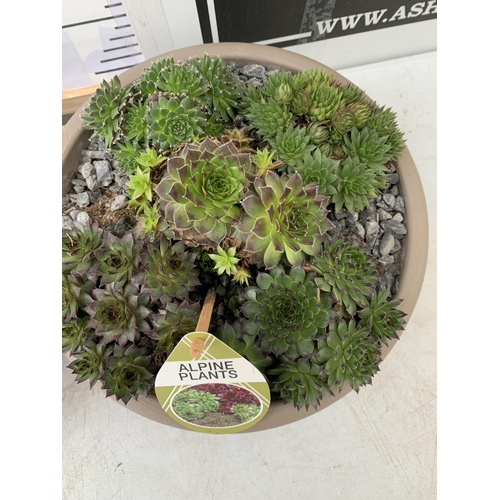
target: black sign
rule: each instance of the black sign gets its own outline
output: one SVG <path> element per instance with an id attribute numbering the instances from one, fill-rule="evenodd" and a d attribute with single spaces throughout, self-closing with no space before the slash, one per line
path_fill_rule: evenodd
<path id="1" fill-rule="evenodd" d="M 429 0 L 420 2 L 400 0 L 211 0 L 197 0 L 199 18 L 204 43 L 218 42 L 257 42 L 282 47 L 332 38 L 428 20 L 437 18 L 437 0 Z"/>

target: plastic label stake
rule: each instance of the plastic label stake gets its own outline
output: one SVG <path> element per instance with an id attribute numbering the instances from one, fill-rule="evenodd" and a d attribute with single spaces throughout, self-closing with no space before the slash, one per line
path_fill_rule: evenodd
<path id="1" fill-rule="evenodd" d="M 250 428 L 262 419 L 270 406 L 270 391 L 268 383 L 261 372 L 239 354 L 208 331 L 215 301 L 215 291 L 212 287 L 207 293 L 195 331 L 184 336 L 174 349 L 156 376 L 155 389 L 158 400 L 168 415 L 187 428 L 196 431 L 210 433 L 236 433 Z"/>

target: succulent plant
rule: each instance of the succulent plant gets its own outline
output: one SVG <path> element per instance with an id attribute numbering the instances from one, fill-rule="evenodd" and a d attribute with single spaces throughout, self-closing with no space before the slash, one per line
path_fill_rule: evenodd
<path id="1" fill-rule="evenodd" d="M 158 165 L 162 162 L 168 158 L 164 155 L 158 153 L 155 149 L 147 148 L 140 152 L 135 161 L 142 167 L 142 170 L 147 170 Z"/>
<path id="2" fill-rule="evenodd" d="M 154 369 L 151 363 L 151 356 L 147 355 L 146 349 L 137 347 L 133 344 L 128 346 L 115 345 L 112 355 L 109 357 L 105 371 L 99 377 L 103 384 L 103 387 L 106 391 L 106 397 L 115 396 L 117 400 L 121 400 L 126 405 L 132 397 L 136 399 L 141 395 L 146 396 L 149 389 L 154 384 Z"/>
<path id="3" fill-rule="evenodd" d="M 137 171 L 137 158 L 139 158 L 143 150 L 142 145 L 125 141 L 121 142 L 116 142 L 112 150 L 113 156 L 113 160 L 117 161 L 119 168 L 129 175 Z"/>
<path id="4" fill-rule="evenodd" d="M 335 182 L 337 178 L 336 172 L 340 162 L 331 158 L 323 153 L 319 148 L 316 148 L 312 154 L 310 153 L 305 154 L 302 159 L 298 160 L 295 167 L 289 167 L 287 172 L 291 173 L 294 171 L 298 173 L 302 179 L 304 184 L 310 184 L 314 183 L 318 185 L 318 193 L 329 197 L 336 194 L 337 190 L 335 186 Z"/>
<path id="5" fill-rule="evenodd" d="M 337 109 L 341 108 L 345 103 L 341 91 L 336 87 L 327 82 L 323 82 L 319 83 L 311 83 L 305 90 L 310 93 L 310 102 L 305 114 L 309 120 L 321 122 L 330 121 Z"/>
<path id="6" fill-rule="evenodd" d="M 157 85 L 160 90 L 168 94 L 178 96 L 184 96 L 193 99 L 199 98 L 208 92 L 208 88 L 198 72 L 191 63 L 170 65 L 162 69 Z"/>
<path id="7" fill-rule="evenodd" d="M 148 109 L 147 106 L 147 102 L 136 101 L 129 104 L 126 109 L 121 126 L 122 132 L 124 136 L 124 140 L 128 142 L 145 142 L 147 135 L 147 128 L 146 117 Z"/>
<path id="8" fill-rule="evenodd" d="M 239 261 L 239 258 L 235 257 L 236 251 L 236 247 L 230 247 L 227 251 L 217 245 L 217 254 L 209 254 L 209 256 L 215 263 L 214 270 L 216 270 L 219 275 L 226 273 L 229 275 L 236 273 L 237 270 L 236 265 Z"/>
<path id="9" fill-rule="evenodd" d="M 385 186 L 385 177 L 381 176 L 375 171 L 371 169 L 357 157 L 348 157 L 342 160 L 336 171 L 336 177 L 333 182 L 333 186 L 336 192 L 332 194 L 331 202 L 335 204 L 335 212 L 339 212 L 344 207 L 352 214 L 363 209 L 368 206 L 369 200 L 377 197 L 381 192 Z"/>
<path id="10" fill-rule="evenodd" d="M 93 340 L 93 335 L 92 330 L 88 328 L 88 318 L 78 318 L 74 317 L 68 322 L 62 324 L 62 352 L 68 352 L 72 355 L 83 350 L 84 344 L 89 340 Z"/>
<path id="11" fill-rule="evenodd" d="M 248 301 L 242 305 L 241 309 L 249 320 L 243 326 L 243 331 L 253 336 L 259 336 L 261 340 L 260 344 L 263 349 L 271 352 L 276 356 L 286 355 L 287 359 L 294 360 L 300 357 L 310 357 L 314 351 L 315 341 L 319 335 L 324 332 L 331 319 L 329 311 L 333 311 L 330 303 L 323 304 L 319 299 L 318 291 L 311 274 L 305 272 L 301 266 L 293 266 L 287 274 L 282 266 L 276 266 L 268 273 L 259 273 L 257 277 L 257 287 L 249 287 L 246 291 Z"/>
<path id="12" fill-rule="evenodd" d="M 170 158 L 167 163 L 165 176 L 155 189 L 160 199 L 160 205 L 171 228 L 179 233 L 184 238 L 191 238 L 195 240 L 206 240 L 211 244 L 218 244 L 231 233 L 233 224 L 239 220 L 241 211 L 238 205 L 245 194 L 250 181 L 252 166 L 249 153 L 240 153 L 232 143 L 219 144 L 207 138 L 202 143 L 187 144 L 179 154 Z"/>
<path id="13" fill-rule="evenodd" d="M 249 103 L 246 115 L 250 121 L 249 129 L 256 129 L 257 134 L 268 139 L 276 136 L 279 131 L 285 129 L 294 124 L 294 117 L 286 104 L 272 100 L 267 101 L 253 101 Z"/>
<path id="14" fill-rule="evenodd" d="M 81 275 L 95 267 L 97 263 L 95 252 L 102 245 L 102 231 L 97 224 L 89 225 L 82 225 L 75 222 L 75 229 L 62 231 L 62 268 L 63 272 L 69 272 Z"/>
<path id="15" fill-rule="evenodd" d="M 134 175 L 130 175 L 129 180 L 126 184 L 128 188 L 128 195 L 129 199 L 128 204 L 128 208 L 136 208 L 138 214 L 144 211 L 145 207 L 153 200 L 153 190 L 156 186 L 151 183 L 149 169 L 144 171 L 138 166 Z"/>
<path id="16" fill-rule="evenodd" d="M 338 135 L 343 136 L 351 130 L 355 123 L 355 113 L 353 109 L 348 106 L 344 107 L 340 107 L 334 112 L 331 120 L 333 132 Z"/>
<path id="17" fill-rule="evenodd" d="M 81 276 L 74 276 L 70 274 L 62 273 L 62 317 L 63 321 L 68 321 L 76 317 L 78 313 L 78 309 L 84 307 L 91 291 L 94 288 L 95 284 L 90 278 L 85 275 Z"/>
<path id="18" fill-rule="evenodd" d="M 358 87 L 350 83 L 346 84 L 342 84 L 338 85 L 342 93 L 342 95 L 345 100 L 347 105 L 365 101 L 365 95 L 363 91 Z"/>
<path id="19" fill-rule="evenodd" d="M 269 142 L 276 151 L 279 159 L 289 165 L 294 165 L 310 152 L 315 149 L 314 145 L 310 143 L 310 137 L 307 133 L 307 128 L 303 127 L 294 127 L 291 125 L 285 130 L 279 130 L 274 138 L 269 138 Z"/>
<path id="20" fill-rule="evenodd" d="M 258 336 L 245 333 L 242 328 L 242 320 L 237 320 L 231 323 L 226 322 L 221 326 L 216 327 L 214 331 L 214 335 L 251 363 L 258 369 L 262 371 L 273 364 L 273 360 L 267 351 L 260 346 L 260 341 Z"/>
<path id="21" fill-rule="evenodd" d="M 155 355 L 162 354 L 168 357 L 180 339 L 186 334 L 195 331 L 201 309 L 200 302 L 192 303 L 186 299 L 181 302 L 176 299 L 166 304 L 164 309 L 153 315 L 152 320 L 153 328 L 148 335 L 155 343 Z"/>
<path id="22" fill-rule="evenodd" d="M 372 297 L 368 306 L 359 311 L 360 326 L 368 328 L 373 338 L 387 345 L 391 339 L 398 339 L 398 332 L 403 330 L 405 323 L 404 317 L 405 313 L 398 308 L 402 300 L 390 299 L 388 291 L 377 291 Z"/>
<path id="23" fill-rule="evenodd" d="M 273 161 L 273 157 L 277 151 L 270 151 L 267 147 L 262 150 L 258 149 L 251 157 L 256 169 L 256 175 L 260 177 L 264 176 L 268 170 L 278 169 L 284 166 L 284 163 L 280 161 Z"/>
<path id="24" fill-rule="evenodd" d="M 327 385 L 320 377 L 321 370 L 319 366 L 312 362 L 310 358 L 300 358 L 294 361 L 282 361 L 280 367 L 269 369 L 268 374 L 277 376 L 272 385 L 273 392 L 279 393 L 281 399 L 285 402 L 290 402 L 299 410 L 305 406 L 306 411 L 310 405 L 316 410 L 324 394 L 332 394 Z"/>
<path id="25" fill-rule="evenodd" d="M 138 267 L 140 253 L 142 248 L 142 242 L 135 242 L 131 233 L 125 234 L 122 238 L 118 238 L 108 231 L 105 231 L 103 235 L 103 244 L 96 252 L 96 257 L 99 263 L 98 267 L 100 275 L 100 281 L 101 285 L 114 283 L 116 287 L 121 287 L 131 280 Z"/>
<path id="26" fill-rule="evenodd" d="M 324 125 L 318 122 L 310 122 L 306 127 L 306 135 L 309 135 L 310 139 L 310 143 L 316 146 L 319 146 L 325 143 L 329 138 L 329 129 Z"/>
<path id="27" fill-rule="evenodd" d="M 241 95 L 241 91 L 238 79 L 232 72 L 229 66 L 219 57 L 212 57 L 205 55 L 202 59 L 196 58 L 191 60 L 192 64 L 206 81 L 207 93 L 211 108 L 220 115 L 223 120 L 227 121 L 235 116 L 235 109 L 238 105 L 237 102 Z"/>
<path id="28" fill-rule="evenodd" d="M 316 284 L 322 291 L 331 293 L 336 301 L 345 308 L 348 314 L 352 316 L 356 314 L 358 306 L 366 307 L 374 293 L 374 287 L 378 281 L 375 265 L 367 253 L 357 246 L 347 241 L 337 239 L 325 243 L 321 254 L 313 257 L 310 264 L 311 268 L 316 271 L 318 275 L 315 279 Z"/>
<path id="29" fill-rule="evenodd" d="M 133 342 L 141 337 L 141 333 L 149 332 L 151 328 L 146 319 L 152 311 L 147 307 L 150 298 L 144 293 L 139 293 L 138 289 L 129 283 L 122 288 L 111 285 L 104 289 L 94 289 L 92 293 L 93 300 L 88 303 L 84 310 L 90 316 L 89 327 L 94 329 L 96 337 L 101 337 L 104 343 L 115 342 L 122 346 L 129 342 Z"/>
<path id="30" fill-rule="evenodd" d="M 399 130 L 396 119 L 396 113 L 390 108 L 381 107 L 374 110 L 367 122 L 367 126 L 375 131 L 380 136 L 387 136 L 386 143 L 389 147 L 388 154 L 391 159 L 395 159 L 400 156 L 405 147 L 404 134 Z"/>
<path id="31" fill-rule="evenodd" d="M 172 57 L 165 59 L 160 59 L 152 63 L 148 68 L 144 69 L 138 82 L 136 82 L 136 86 L 143 96 L 147 97 L 158 92 L 160 84 L 162 80 L 162 71 L 166 68 L 172 67 L 175 63 L 173 58 Z"/>
<path id="32" fill-rule="evenodd" d="M 150 103 L 149 109 L 146 119 L 149 127 L 148 132 L 148 139 L 152 140 L 154 146 L 162 150 L 167 150 L 175 147 L 182 143 L 190 140 L 195 136 L 202 136 L 206 119 L 193 101 L 186 97 L 182 99 L 176 97 L 169 99 L 161 95 L 158 100 Z"/>
<path id="33" fill-rule="evenodd" d="M 318 194 L 318 185 L 304 185 L 299 175 L 295 174 L 290 177 L 285 174 L 281 176 L 270 170 L 264 178 L 257 178 L 254 182 L 254 190 L 241 201 L 245 212 L 238 227 L 242 234 L 245 242 L 245 250 L 251 253 L 254 262 L 264 264 L 267 270 L 278 264 L 284 255 L 291 265 L 299 265 L 304 263 L 307 255 L 319 254 L 327 230 L 333 227 L 331 223 L 326 217 L 326 207 L 328 198 Z"/>
<path id="34" fill-rule="evenodd" d="M 77 383 L 88 381 L 91 389 L 93 387 L 103 372 L 105 361 L 108 357 L 112 349 L 104 344 L 100 343 L 97 344 L 89 339 L 82 347 L 79 351 L 73 354 L 73 359 L 68 367 L 76 377 Z"/>
<path id="35" fill-rule="evenodd" d="M 379 136 L 375 130 L 365 127 L 360 131 L 354 126 L 350 132 L 350 136 L 346 136 L 344 140 L 344 150 L 347 156 L 358 159 L 361 163 L 365 163 L 367 166 L 375 171 L 386 171 L 385 163 L 389 161 L 391 157 L 389 151 L 391 147 L 386 142 L 388 136 Z"/>
<path id="36" fill-rule="evenodd" d="M 109 83 L 104 80 L 91 97 L 81 116 L 83 123 L 82 128 L 93 130 L 92 137 L 100 137 L 105 143 L 107 148 L 110 148 L 118 133 L 120 125 L 121 113 L 126 104 L 130 91 L 121 87 L 118 77 L 114 76 Z"/>
<path id="37" fill-rule="evenodd" d="M 183 299 L 188 298 L 189 292 L 194 290 L 200 283 L 198 279 L 199 270 L 194 265 L 196 254 L 185 250 L 185 245 L 181 241 L 174 243 L 161 233 L 153 242 L 148 242 L 141 258 L 144 270 L 135 275 L 135 282 L 144 286 L 143 292 L 147 292 L 153 301 L 159 301 L 164 304 L 174 298 Z"/>
<path id="38" fill-rule="evenodd" d="M 278 70 L 268 76 L 268 78 L 264 85 L 264 89 L 262 90 L 262 94 L 279 102 L 287 103 L 290 102 L 293 96 L 293 89 L 292 84 L 293 76 L 290 71 Z"/>
<path id="39" fill-rule="evenodd" d="M 363 102 L 355 102 L 346 106 L 346 108 L 350 109 L 354 114 L 354 126 L 359 129 L 362 129 L 366 125 L 368 120 L 372 114 L 373 109 L 370 105 Z"/>
<path id="40" fill-rule="evenodd" d="M 354 319 L 347 321 L 342 319 L 330 325 L 327 336 L 318 341 L 318 351 L 314 357 L 316 362 L 322 365 L 322 370 L 327 378 L 329 387 L 333 390 L 337 388 L 341 391 L 347 386 L 351 387 L 357 392 L 361 386 L 371 382 L 372 377 L 379 371 L 380 353 L 379 345 L 372 337 L 368 328 L 357 325 Z"/>

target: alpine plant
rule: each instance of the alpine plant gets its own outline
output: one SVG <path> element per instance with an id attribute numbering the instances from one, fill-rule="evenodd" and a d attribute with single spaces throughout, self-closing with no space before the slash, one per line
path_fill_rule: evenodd
<path id="1" fill-rule="evenodd" d="M 249 153 L 241 153 L 231 142 L 220 145 L 208 138 L 200 143 L 187 144 L 178 155 L 171 157 L 167 162 L 165 176 L 155 190 L 160 199 L 160 205 L 172 230 L 176 231 L 181 238 L 198 240 L 217 245 L 232 232 L 233 225 L 240 219 L 241 211 L 239 204 L 249 187 L 253 169 Z"/>
<path id="2" fill-rule="evenodd" d="M 275 396 L 299 409 L 317 408 L 323 397 L 351 388 L 355 390 L 370 382 L 378 370 L 382 347 L 397 339 L 405 324 L 401 301 L 386 291 L 381 278 L 385 264 L 377 264 L 362 236 L 350 234 L 342 219 L 348 211 L 354 218 L 388 191 L 387 174 L 395 171 L 405 144 L 393 110 L 371 103 L 357 86 L 339 83 L 328 71 L 316 67 L 294 74 L 285 70 L 270 71 L 261 85 L 242 81 L 222 59 L 206 55 L 178 63 L 171 57 L 155 61 L 125 90 L 115 76 L 94 93 L 82 113 L 83 128 L 104 143 L 107 159 L 113 162 L 116 183 L 100 188 L 103 198 L 84 209 L 94 222 L 85 225 L 75 222 L 62 232 L 62 350 L 71 357 L 70 367 L 79 383 L 86 380 L 93 386 L 100 379 L 107 395 L 126 403 L 153 390 L 155 374 L 184 335 L 195 330 L 208 287 L 216 289 L 216 302 L 210 328 L 214 335 L 254 365 L 266 377 Z M 110 211 L 111 197 L 124 193 L 128 199 L 126 210 Z M 62 215 L 73 215 L 73 196 Z M 186 400 L 182 412 L 193 411 Z"/>
<path id="3" fill-rule="evenodd" d="M 315 341 L 325 330 L 331 319 L 332 308 L 330 302 L 323 303 L 318 296 L 318 291 L 311 274 L 305 272 L 301 266 L 294 266 L 287 273 L 282 266 L 276 266 L 268 273 L 259 273 L 256 279 L 257 286 L 247 288 L 246 293 L 248 301 L 240 308 L 248 319 L 243 326 L 243 331 L 248 334 L 259 337 L 261 348 L 278 356 L 285 355 L 288 360 L 295 360 L 300 357 L 309 357 L 313 354 L 315 347 Z"/>
<path id="4" fill-rule="evenodd" d="M 270 170 L 264 178 L 257 178 L 254 182 L 254 191 L 249 193 L 241 202 L 245 212 L 238 227 L 243 235 L 246 250 L 251 253 L 254 262 L 264 265 L 267 270 L 276 267 L 285 256 L 290 265 L 303 265 L 307 255 L 318 255 L 321 250 L 321 244 L 326 236 L 326 232 L 334 226 L 326 217 L 328 197 L 318 194 L 318 186 L 314 184 L 304 185 L 298 174 L 281 176 Z"/>

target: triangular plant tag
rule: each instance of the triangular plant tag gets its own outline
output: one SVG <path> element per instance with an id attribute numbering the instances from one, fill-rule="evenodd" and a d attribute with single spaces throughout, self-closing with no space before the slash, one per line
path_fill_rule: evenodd
<path id="1" fill-rule="evenodd" d="M 184 336 L 174 349 L 156 376 L 155 387 L 157 399 L 169 416 L 189 429 L 201 432 L 214 433 L 233 433 L 243 431 L 253 426 L 263 418 L 269 407 L 270 401 L 270 392 L 268 383 L 259 370 L 235 351 L 207 331 L 212 310 L 214 295 L 208 292 L 196 330 Z"/>

